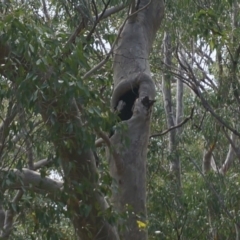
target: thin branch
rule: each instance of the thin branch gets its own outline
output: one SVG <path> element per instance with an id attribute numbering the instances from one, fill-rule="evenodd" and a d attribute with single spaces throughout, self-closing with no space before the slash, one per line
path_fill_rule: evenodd
<path id="1" fill-rule="evenodd" d="M 124 4 L 123 4 L 118 6 L 112 7 L 104 11 L 98 15 L 98 21 L 102 20 L 110 16 L 111 15 L 116 13 L 120 11 L 126 7 L 128 5 Z M 75 30 L 73 34 L 71 35 L 66 44 L 65 47 L 71 44 L 75 43 L 76 38 L 79 34 L 86 26 L 86 19 L 83 19 L 82 21 Z M 96 17 L 92 19 L 95 23 L 96 20 Z"/>
<path id="2" fill-rule="evenodd" d="M 143 7 L 132 14 L 129 15 L 124 21 L 120 28 L 117 36 L 113 44 L 112 45 L 110 50 L 105 59 L 104 59 L 98 64 L 86 73 L 83 77 L 83 79 L 85 79 L 89 77 L 96 71 L 100 69 L 108 60 L 113 52 L 113 51 L 118 40 L 120 36 L 127 21 L 128 20 L 132 17 L 138 13 L 142 11 L 150 5 L 151 1 L 152 0 L 150 0 L 148 4 L 147 4 Z"/>
<path id="3" fill-rule="evenodd" d="M 199 46 L 197 49 L 196 47 L 196 52 L 201 56 L 206 58 L 208 62 L 209 61 L 212 65 L 214 63 L 213 59 L 207 54 L 203 51 L 202 52 L 202 48 L 201 50 Z"/>
<path id="4" fill-rule="evenodd" d="M 177 56 L 178 60 L 183 69 L 187 72 L 189 72 L 189 78 L 191 78 L 194 84 L 192 89 L 194 91 L 201 101 L 204 108 L 211 113 L 211 114 L 220 124 L 224 126 L 228 129 L 235 134 L 240 137 L 240 133 L 235 129 L 233 128 L 227 123 L 218 115 L 215 112 L 204 97 L 203 97 L 202 93 L 199 89 L 200 84 L 199 83 L 196 79 L 195 74 L 194 74 L 192 69 L 189 65 L 187 61 L 184 61 L 184 63 L 182 63 L 178 56 L 177 54 Z"/>
<path id="5" fill-rule="evenodd" d="M 95 18 L 97 22 L 98 20 L 98 12 L 97 7 L 95 1 L 96 0 L 92 0 L 93 12 L 95 14 Z M 105 7 L 103 13 L 104 13 L 106 9 Z"/>
<path id="6" fill-rule="evenodd" d="M 196 57 L 188 52 L 183 46 L 183 44 L 181 44 L 184 51 L 192 61 L 192 65 L 191 63 L 192 66 L 194 62 L 196 64 L 198 68 L 201 72 L 203 76 L 204 77 L 197 82 L 199 83 L 201 81 L 205 82 L 203 83 L 214 89 L 218 89 L 217 88 L 216 84 L 212 81 L 206 72 L 203 68 L 202 65 L 203 65 L 200 61 L 200 64 L 196 59 Z M 183 58 L 183 55 L 181 51 L 180 53 Z M 186 58 L 184 62 L 187 63 L 187 62 Z"/>
<path id="7" fill-rule="evenodd" d="M 235 129 L 230 126 L 223 120 L 222 119 L 219 115 L 216 114 L 212 108 L 208 103 L 205 98 L 204 98 L 200 92 L 201 91 L 198 91 L 198 95 L 200 99 L 202 102 L 204 108 L 212 114 L 217 121 L 228 129 L 235 134 L 240 137 L 240 133 Z"/>
<path id="8" fill-rule="evenodd" d="M 71 44 L 75 44 L 76 39 L 77 37 L 80 33 L 86 26 L 86 19 L 83 19 L 80 24 L 79 24 L 75 30 L 69 38 L 66 44 L 65 43 L 65 48 Z"/>
<path id="9" fill-rule="evenodd" d="M 111 142 L 109 138 L 103 131 L 99 130 L 97 132 L 98 136 L 102 138 L 108 147 L 111 148 L 112 147 Z"/>
<path id="10" fill-rule="evenodd" d="M 179 124 L 169 128 L 164 131 L 163 132 L 154 134 L 149 137 L 151 138 L 161 136 L 162 136 L 173 130 L 182 126 L 191 119 L 192 119 L 194 111 L 194 106 L 191 111 L 191 114 L 181 122 Z"/>
<path id="11" fill-rule="evenodd" d="M 24 109 L 21 106 L 22 112 L 19 117 L 22 125 L 23 125 L 23 129 L 25 136 L 26 149 L 27 153 L 28 163 L 28 168 L 32 170 L 33 168 L 34 157 L 32 144 L 31 140 L 30 135 L 27 134 L 27 130 L 25 125 L 26 121 L 26 117 Z"/>
<path id="12" fill-rule="evenodd" d="M 201 170 L 200 168 L 195 161 L 191 158 L 189 158 L 200 174 L 206 183 L 209 187 L 209 188 L 214 194 L 217 198 L 220 204 L 225 212 L 229 218 L 235 222 L 236 221 L 234 217 L 228 210 L 224 202 L 224 201 L 220 195 L 219 195 L 214 186 L 211 182 L 209 182 L 206 176 Z"/>
<path id="13" fill-rule="evenodd" d="M 122 159 L 121 159 L 119 154 L 115 151 L 114 146 L 113 147 L 109 138 L 103 131 L 99 130 L 97 131 L 96 131 L 99 137 L 101 137 L 104 141 L 108 147 L 110 152 L 114 158 L 115 160 L 116 166 L 118 171 L 121 172 L 123 169 L 123 163 Z"/>
<path id="14" fill-rule="evenodd" d="M 33 170 L 37 170 L 41 168 L 52 164 L 54 162 L 52 160 L 46 159 L 42 159 L 42 160 L 37 161 L 39 162 L 35 162 L 33 166 Z"/>
<path id="15" fill-rule="evenodd" d="M 104 15 L 106 11 L 109 4 L 110 4 L 110 0 L 109 0 L 107 4 L 103 4 L 105 5 L 104 8 L 104 9 L 100 15 L 101 16 L 97 15 L 95 18 L 94 24 L 93 26 L 86 38 L 86 41 L 90 41 L 91 37 L 95 30 L 98 24 Z M 92 2 L 95 7 L 96 15 L 97 13 L 97 9 L 94 1 Z"/>
<path id="16" fill-rule="evenodd" d="M 48 12 L 45 0 L 42 0 L 43 10 L 43 12 L 48 22 L 49 20 L 50 22 L 50 17 Z"/>
<path id="17" fill-rule="evenodd" d="M 2 220 L 3 222 L 0 221 L 1 222 L 0 229 L 2 229 L 2 232 L 0 236 L 0 239 L 8 239 L 12 231 L 13 227 L 14 220 L 14 216 L 15 212 L 13 208 L 11 208 L 5 212 L 1 209 L 0 210 L 0 218 L 4 218 Z M 43 159 L 34 164 L 33 168 L 35 169 L 35 170 L 40 168 L 40 167 L 48 165 L 48 164 L 52 162 L 47 159 Z M 21 189 L 20 189 L 15 196 L 12 202 L 11 203 L 12 205 L 16 205 L 21 199 L 24 193 L 25 192 Z"/>
<path id="18" fill-rule="evenodd" d="M 69 46 L 71 46 L 71 44 L 75 44 L 77 36 L 85 29 L 88 23 L 89 19 L 83 14 L 82 15 L 82 20 L 79 24 L 75 30 L 69 38 L 64 47 L 64 49 L 62 55 L 59 59 L 60 60 L 64 59 L 67 55 L 71 53 L 70 49 L 69 51 Z M 118 12 L 123 9 L 128 5 L 124 4 L 121 4 L 123 5 L 116 6 L 108 9 L 99 14 L 98 16 L 93 18 L 94 26 L 88 35 L 87 38 L 89 38 L 92 34 L 96 26 L 99 21 L 108 17 L 113 14 Z"/>
<path id="19" fill-rule="evenodd" d="M 102 49 L 104 53 L 102 54 L 107 54 L 107 50 L 105 45 L 107 45 L 103 43 L 105 42 L 103 42 L 101 37 L 97 29 L 96 28 L 95 34 L 96 32 L 96 36 L 97 36 Z"/>
<path id="20" fill-rule="evenodd" d="M 15 144 L 19 141 L 25 136 L 25 131 L 24 133 L 23 128 L 20 132 L 11 139 L 11 143 L 14 143 Z M 44 122 L 41 120 L 39 121 L 35 123 L 34 123 L 31 130 L 27 132 L 27 135 L 29 135 L 33 130 L 35 128 L 42 123 Z"/>
<path id="21" fill-rule="evenodd" d="M 202 128 L 203 122 L 206 116 L 207 111 L 205 109 L 203 116 L 202 115 L 201 120 L 199 124 L 200 125 L 195 124 L 193 125 L 196 129 L 201 130 Z"/>
<path id="22" fill-rule="evenodd" d="M 229 169 L 232 163 L 234 155 L 234 151 L 235 153 L 240 162 L 240 156 L 239 151 L 236 146 L 235 144 L 236 140 L 236 136 L 232 133 L 230 138 L 225 129 L 223 129 L 223 132 L 225 136 L 228 140 L 230 144 L 228 152 L 226 159 L 222 165 L 220 169 L 220 173 L 225 174 Z"/>

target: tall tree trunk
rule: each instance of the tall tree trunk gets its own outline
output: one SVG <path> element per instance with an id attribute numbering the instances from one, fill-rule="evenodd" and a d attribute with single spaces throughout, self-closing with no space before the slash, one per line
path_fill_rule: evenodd
<path id="1" fill-rule="evenodd" d="M 182 90 L 183 90 L 182 86 L 178 81 L 178 90 L 179 92 L 177 98 L 177 106 L 178 108 L 176 112 L 176 120 L 175 117 L 172 100 L 171 87 L 172 77 L 170 73 L 172 62 L 171 57 L 172 53 L 171 46 L 171 36 L 165 32 L 164 35 L 164 56 L 165 72 L 162 81 L 162 89 L 164 101 L 164 105 L 167 122 L 167 127 L 170 128 L 174 126 L 176 121 L 180 122 L 182 115 L 183 108 L 182 103 Z M 177 184 L 177 189 L 181 189 L 178 187 L 181 186 L 181 173 L 180 160 L 177 151 L 177 130 L 175 129 L 169 132 L 169 148 L 168 148 L 170 159 L 170 170 L 175 184 Z"/>
<path id="2" fill-rule="evenodd" d="M 149 62 L 149 55 L 155 35 L 163 18 L 164 4 L 162 0 L 139 0 L 137 4 L 132 7 L 132 14 L 127 21 L 122 31 L 114 51 L 114 62 L 113 66 L 114 78 L 114 90 L 112 98 L 112 106 L 115 110 L 120 103 L 124 103 L 120 113 L 120 116 L 127 128 L 120 132 L 115 132 L 111 139 L 111 143 L 117 155 L 110 156 L 110 171 L 115 183 L 117 187 L 117 191 L 113 191 L 113 203 L 117 210 L 122 213 L 128 210 L 129 216 L 124 224 L 126 228 L 122 231 L 121 235 L 122 239 L 147 239 L 147 235 L 146 231 L 141 231 L 138 226 L 137 221 L 146 222 L 146 166 L 147 148 L 149 136 L 149 130 L 151 115 L 151 108 L 155 95 L 155 86 L 151 76 Z"/>
<path id="3" fill-rule="evenodd" d="M 176 102 L 176 122 L 177 126 L 183 119 L 184 114 L 184 110 L 183 97 L 184 87 L 182 79 L 177 78 L 177 85 Z M 179 64 L 179 76 L 181 77 L 183 74 L 182 68 Z M 181 127 L 177 129 L 177 134 L 181 134 L 182 132 L 182 127 Z"/>
<path id="4" fill-rule="evenodd" d="M 70 120 L 76 130 L 82 127 L 82 124 L 78 112 L 77 106 L 73 103 L 69 110 L 70 114 L 65 115 L 60 113 L 57 118 L 58 123 L 56 129 L 56 124 L 54 125 L 47 121 L 51 116 L 51 111 L 53 111 L 49 105 L 43 102 L 41 103 L 42 109 L 42 115 L 49 128 L 49 130 L 54 136 L 53 142 L 55 145 L 56 151 L 61 161 L 65 181 L 64 184 L 65 188 L 64 191 L 68 194 L 68 198 L 66 201 L 68 210 L 71 214 L 71 219 L 75 229 L 77 236 L 79 240 L 92 240 L 90 239 L 98 240 L 102 239 L 109 240 L 118 240 L 119 238 L 116 228 L 110 224 L 108 222 L 104 217 L 104 212 L 109 207 L 104 197 L 99 190 L 97 171 L 95 159 L 92 150 L 84 144 L 77 134 L 70 134 L 64 131 L 59 131 L 60 127 L 63 129 L 68 129 L 65 127 Z"/>
<path id="5" fill-rule="evenodd" d="M 237 67 L 239 60 L 239 55 L 240 50 L 239 43 L 235 35 L 236 29 L 239 29 L 239 18 L 240 6 L 239 1 L 235 0 L 234 0 L 232 6 L 232 25 L 233 37 L 232 42 L 233 40 L 233 46 L 237 46 L 237 49 L 235 50 L 234 59 L 235 57 L 233 64 L 231 74 L 232 72 L 232 83 L 234 95 L 239 104 L 240 103 L 239 84 L 239 83 L 237 80 Z M 240 225 L 238 220 L 235 224 L 236 238 L 236 240 L 239 240 L 240 236 Z"/>

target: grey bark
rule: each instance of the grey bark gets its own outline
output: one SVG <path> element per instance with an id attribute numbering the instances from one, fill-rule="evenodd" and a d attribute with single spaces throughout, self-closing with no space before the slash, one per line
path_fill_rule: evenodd
<path id="1" fill-rule="evenodd" d="M 167 120 L 167 127 L 170 128 L 175 126 L 175 116 L 173 108 L 172 96 L 171 91 L 171 87 L 172 77 L 170 73 L 172 62 L 171 36 L 167 33 L 165 31 L 164 36 L 164 56 L 165 72 L 162 81 L 162 88 L 164 104 L 166 118 Z M 170 158 L 170 170 L 174 179 L 175 183 L 179 186 L 181 186 L 181 171 L 180 160 L 177 151 L 177 130 L 175 129 L 170 131 L 168 137 L 169 135 L 169 145 L 168 149 Z M 181 121 L 183 108 L 182 97 L 182 87 L 179 81 L 178 83 L 178 90 L 179 90 L 177 98 L 177 106 L 178 108 L 176 114 L 176 119 L 178 123 Z"/>
<path id="2" fill-rule="evenodd" d="M 231 135 L 231 137 L 232 145 L 230 142 L 229 147 L 229 149 L 225 160 L 219 171 L 220 173 L 225 174 L 226 174 L 226 173 L 230 167 L 234 159 L 235 153 L 232 143 L 233 144 L 235 145 L 236 141 L 236 136 L 233 132 Z"/>
<path id="3" fill-rule="evenodd" d="M 152 43 L 163 16 L 163 1 L 155 0 L 150 1 L 144 0 L 139 1 L 138 10 L 147 5 L 148 6 L 130 18 L 126 24 L 115 50 L 114 79 L 115 88 L 112 101 L 113 105 L 118 102 L 120 96 L 126 90 L 125 85 L 129 91 L 133 85 L 139 87 L 139 99 L 135 104 L 133 117 L 127 123 L 129 127 L 128 135 L 130 138 L 130 147 L 122 146 L 124 150 L 121 154 L 121 159 L 114 163 L 115 160 L 111 161 L 111 165 L 120 166 L 117 172 L 111 167 L 112 176 L 116 179 L 119 184 L 119 192 L 115 195 L 116 205 L 120 211 L 128 204 L 133 207 L 133 213 L 146 215 L 146 193 L 145 189 L 146 151 L 148 140 L 148 136 L 152 101 L 155 95 L 155 89 L 154 84 L 151 78 L 148 59 Z M 49 104 L 39 97 L 38 101 L 42 116 L 46 124 L 49 128 L 49 133 L 54 135 L 54 143 L 59 157 L 62 161 L 65 182 L 64 189 L 69 195 L 67 202 L 69 212 L 72 213 L 72 220 L 78 237 L 83 240 L 94 239 L 98 240 L 102 239 L 111 240 L 119 239 L 116 229 L 107 222 L 103 215 L 99 215 L 99 212 L 104 213 L 108 206 L 104 198 L 98 191 L 97 168 L 96 170 L 95 161 L 92 151 L 83 147 L 81 142 L 75 135 L 69 135 L 60 130 L 57 135 L 51 124 L 48 120 L 51 113 L 53 105 Z M 43 179 L 31 170 L 23 169 L 22 172 L 16 170 L 15 174 L 22 178 L 26 184 L 33 182 L 38 187 L 44 186 L 50 191 L 62 186 L 46 178 Z M 10 64 L 6 64 L 6 57 L 11 58 L 11 48 L 0 42 L 0 60 L 1 66 L 8 66 L 0 69 L 0 74 L 7 76 L 13 81 L 18 74 L 17 70 Z M 145 239 L 146 235 L 143 230 L 141 233 L 137 227 L 135 216 L 130 216 L 128 223 L 129 231 L 123 234 L 123 239 Z M 70 110 L 70 113 L 58 118 L 63 130 L 65 123 L 72 121 L 78 127 L 75 116 L 73 116 L 75 112 Z M 49 66 L 50 71 L 43 75 L 39 72 L 39 79 L 44 80 L 50 80 L 53 67 Z M 85 205 L 93 207 L 87 216 L 83 215 L 81 209 Z M 80 25 L 69 39 L 72 43 L 77 35 L 83 27 Z M 88 187 L 80 193 L 76 183 L 85 183 Z M 71 143 L 71 149 L 63 144 L 60 140 L 67 138 Z M 31 69 L 31 62 L 25 69 Z M 120 135 L 116 134 L 114 137 L 119 140 Z M 19 184 L 11 187 L 21 187 Z M 18 61 L 17 65 L 24 62 Z M 124 165 L 124 170 L 120 167 Z M 121 145 L 120 141 L 116 141 Z M 6 73 L 13 73 L 10 75 Z"/>
<path id="4" fill-rule="evenodd" d="M 34 171 L 24 168 L 20 170 L 15 169 L 13 170 L 4 169 L 0 169 L 0 181 L 4 183 L 4 179 L 6 179 L 6 175 L 10 175 L 14 177 L 11 179 L 11 183 L 2 186 L 2 190 L 7 189 L 19 189 L 23 187 L 25 188 L 30 187 L 34 187 L 46 191 L 44 192 L 53 193 L 58 191 L 62 188 L 63 184 L 62 182 L 46 177 L 42 178 L 40 174 Z"/>
<path id="5" fill-rule="evenodd" d="M 0 230 L 1 232 L 4 226 L 5 214 L 4 208 L 3 210 L 2 206 L 0 201 Z"/>
<path id="6" fill-rule="evenodd" d="M 14 216 L 14 211 L 12 208 L 6 211 L 5 210 L 4 219 L 4 223 L 2 229 L 0 227 L 0 238 L 1 240 L 5 240 L 9 239 L 11 233 L 13 228 Z M 12 204 L 17 204 L 18 202 L 22 197 L 24 192 L 21 190 L 19 190 L 12 201 Z"/>
<path id="7" fill-rule="evenodd" d="M 239 14 L 240 6 L 239 2 L 236 0 L 234 0 L 232 6 L 233 10 L 232 19 L 232 29 L 234 33 L 235 29 L 239 28 L 239 22 L 238 18 Z M 237 67 L 236 66 L 239 59 L 240 52 L 240 48 L 239 43 L 236 39 L 234 35 L 233 38 L 233 45 L 234 45 L 238 46 L 236 51 L 235 54 L 235 63 L 233 66 L 234 73 L 233 76 L 233 81 L 237 79 L 236 76 Z M 228 169 L 232 162 L 232 158 L 233 158 L 232 154 L 233 150 L 233 145 L 231 144 L 229 151 L 229 161 L 226 160 L 225 162 L 226 162 L 225 166 L 223 166 L 222 169 L 223 170 Z M 240 226 L 239 222 L 235 223 L 236 240 L 239 240 L 240 238 Z M 235 93 L 236 97 L 239 103 L 239 96 L 238 92 L 237 94 Z M 235 136 L 232 132 L 232 137 L 235 141 Z M 240 155 L 236 153 L 238 156 Z M 223 168 L 224 167 L 225 167 L 225 169 Z M 235 90 L 233 91 L 235 92 Z M 231 149 L 231 153 L 230 151 Z"/>
<path id="8" fill-rule="evenodd" d="M 67 139 L 73 143 L 71 149 L 61 144 L 61 139 L 67 138 L 63 131 L 59 131 L 57 137 L 54 131 L 48 120 L 49 115 L 53 109 L 49 110 L 49 105 L 40 98 L 38 98 L 39 108 L 46 125 L 49 127 L 49 133 L 55 135 L 53 142 L 60 157 L 61 158 L 65 177 L 64 191 L 69 194 L 69 199 L 67 199 L 67 205 L 72 217 L 72 221 L 79 239 L 94 239 L 96 240 L 101 239 L 112 240 L 119 239 L 116 229 L 110 224 L 108 222 L 103 215 L 99 215 L 99 212 L 103 213 L 108 207 L 106 200 L 98 191 L 97 170 L 95 164 L 95 160 L 92 151 L 89 149 L 84 149 L 77 137 L 72 136 Z M 62 183 L 59 184 L 47 178 L 42 179 L 38 174 L 24 168 L 22 172 L 15 170 L 15 175 L 19 176 L 23 181 L 27 188 L 32 186 L 28 186 L 32 181 L 35 188 L 42 190 L 46 190 L 55 191 L 55 186 L 57 189 L 62 187 Z M 10 80 L 14 82 L 14 76 L 18 75 L 17 69 L 12 62 L 16 62 L 12 58 L 11 47 L 2 42 L 0 38 L 0 63 L 2 67 L 0 69 L 0 74 L 7 77 Z M 75 43 L 76 38 L 85 26 L 84 24 L 80 23 L 68 40 L 66 44 L 66 50 L 63 54 L 68 54 L 68 45 L 74 43 Z M 107 10 L 101 15 L 101 19 L 105 18 L 116 12 L 120 11 L 125 5 L 117 6 Z M 70 111 L 69 115 L 66 114 L 64 119 L 59 120 L 61 123 L 62 129 L 65 129 L 63 125 L 68 121 L 72 121 L 75 123 L 76 118 L 72 116 L 73 112 Z M 46 74 L 39 73 L 39 79 L 44 80 L 49 80 L 53 71 L 53 66 L 49 66 L 49 70 Z M 81 207 L 85 205 L 90 206 L 93 208 L 87 216 L 83 215 Z M 88 186 L 80 194 L 76 183 L 86 185 Z M 41 165 L 47 164 L 47 161 L 43 161 L 31 167 L 37 168 Z M 21 56 L 16 65 L 24 64 L 24 57 Z M 18 188 L 21 187 L 21 183 L 17 182 L 16 184 L 10 187 Z M 26 69 L 31 69 L 31 64 L 29 61 Z M 7 213 L 1 212 L 5 219 L 7 219 Z M 62 200 L 65 204 L 66 202 L 65 196 Z M 1 138 L 4 133 L 0 132 Z M 0 131 L 5 128 L 1 127 Z M 8 214 L 9 218 L 10 220 L 10 214 Z"/>
<path id="9" fill-rule="evenodd" d="M 184 114 L 184 110 L 183 97 L 184 87 L 182 79 L 177 78 L 177 85 L 176 102 L 176 125 L 180 124 L 180 123 L 183 119 Z M 181 66 L 179 64 L 179 76 L 181 77 L 183 73 Z M 182 127 L 181 127 L 177 129 L 177 134 L 181 134 L 182 131 Z"/>
<path id="10" fill-rule="evenodd" d="M 115 227 L 108 223 L 104 216 L 105 210 L 109 207 L 104 197 L 99 190 L 96 164 L 92 149 L 84 149 L 83 143 L 77 139 L 76 135 L 70 135 L 67 139 L 72 142 L 72 147 L 70 148 L 64 144 L 64 142 L 55 141 L 56 150 L 60 157 L 65 180 L 64 189 L 68 195 L 67 206 L 72 218 L 72 222 L 79 240 L 92 240 L 90 239 L 100 240 L 104 239 L 109 240 L 118 240 L 119 237 Z M 84 209 L 86 206 L 91 208 L 88 214 L 83 214 Z M 66 133 L 63 137 L 61 134 L 56 139 L 66 138 Z M 43 118 L 46 119 L 46 112 L 43 110 Z M 75 126 L 80 128 L 82 123 L 74 123 L 80 126 Z M 83 188 L 79 192 L 79 188 L 82 183 Z M 66 121 L 71 117 L 67 116 Z M 103 214 L 99 214 L 100 211 Z"/>
<path id="11" fill-rule="evenodd" d="M 235 224 L 236 240 L 239 240 L 240 238 L 240 228 L 239 224 Z"/>
<path id="12" fill-rule="evenodd" d="M 113 203 L 117 210 L 122 213 L 128 210 L 129 215 L 124 224 L 126 228 L 120 233 L 122 239 L 139 239 L 137 240 L 147 239 L 147 232 L 139 229 L 136 220 L 146 222 L 146 167 L 147 147 L 149 136 L 149 130 L 151 115 L 151 108 L 155 95 L 155 86 L 150 74 L 149 59 L 149 55 L 155 35 L 159 27 L 163 17 L 164 7 L 163 1 L 157 0 L 147 1 L 149 0 L 140 0 L 137 10 L 127 21 L 114 50 L 114 62 L 113 66 L 114 80 L 114 90 L 112 98 L 112 107 L 116 108 L 122 96 L 126 93 L 136 88 L 138 92 L 133 109 L 132 117 L 124 122 L 126 129 L 121 132 L 116 132 L 111 139 L 111 144 L 119 157 L 110 156 L 110 173 L 114 180 L 116 189 L 113 192 Z M 130 102 L 125 101 L 126 106 L 132 107 Z"/>

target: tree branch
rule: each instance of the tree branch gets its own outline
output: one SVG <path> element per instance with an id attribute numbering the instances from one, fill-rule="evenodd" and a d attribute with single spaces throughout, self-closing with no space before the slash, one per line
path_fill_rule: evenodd
<path id="1" fill-rule="evenodd" d="M 27 120 L 26 118 L 25 111 L 23 107 L 21 107 L 22 112 L 19 114 L 19 118 L 21 123 L 23 126 L 22 128 L 25 136 L 26 150 L 28 161 L 28 168 L 32 170 L 33 170 L 34 157 L 32 144 L 30 135 L 28 133 L 27 135 L 27 130 L 25 124 Z"/>
<path id="2" fill-rule="evenodd" d="M 4 169 L 0 169 L 0 181 L 4 183 L 6 178 L 7 178 L 11 181 L 3 185 L 3 189 L 20 189 L 25 187 L 34 188 L 35 188 L 46 191 L 48 193 L 54 193 L 58 191 L 60 191 L 63 186 L 63 182 L 58 181 L 52 179 L 48 177 L 43 177 L 38 173 L 34 171 L 24 168 L 22 170 L 18 170 L 16 169 L 12 170 Z"/>
<path id="3" fill-rule="evenodd" d="M 231 135 L 231 137 L 229 137 L 229 136 L 225 130 L 224 128 L 223 131 L 223 132 L 226 137 L 228 140 L 230 144 L 229 143 L 229 148 L 227 156 L 225 160 L 220 169 L 220 173 L 225 174 L 229 169 L 233 161 L 234 153 L 235 151 L 235 153 L 239 160 L 240 160 L 240 157 L 239 152 L 235 144 L 236 142 L 236 136 L 233 132 Z"/>
<path id="4" fill-rule="evenodd" d="M 38 162 L 34 163 L 33 168 L 33 170 L 37 170 L 45 166 L 47 166 L 53 163 L 53 161 L 48 159 L 44 159 L 40 160 Z"/>
<path id="5" fill-rule="evenodd" d="M 112 156 L 114 157 L 117 168 L 117 169 L 119 172 L 122 171 L 123 167 L 123 163 L 122 159 L 121 159 L 119 154 L 115 151 L 114 146 L 112 146 L 111 142 L 108 136 L 103 132 L 98 130 L 97 133 L 99 136 L 100 137 L 101 137 L 108 147 L 110 152 L 111 152 Z"/>
<path id="6" fill-rule="evenodd" d="M 10 102 L 8 108 L 7 114 L 4 120 L 3 119 L 3 123 L 0 126 L 0 144 L 2 145 L 1 149 L 3 147 L 5 140 L 6 139 L 10 124 L 11 124 L 15 117 L 18 111 L 17 112 L 17 107 L 16 105 L 12 106 L 14 105 Z"/>
<path id="7" fill-rule="evenodd" d="M 194 111 L 194 106 L 191 111 L 191 114 L 181 122 L 179 124 L 169 128 L 166 130 L 160 133 L 157 133 L 150 136 L 150 138 L 161 136 L 162 136 L 168 133 L 168 132 L 173 130 L 182 126 L 191 119 L 192 119 Z"/>
<path id="8" fill-rule="evenodd" d="M 48 11 L 45 0 L 42 0 L 43 10 L 43 12 L 45 16 L 47 21 L 50 21 L 50 17 Z"/>
<path id="9" fill-rule="evenodd" d="M 8 239 L 10 235 L 13 228 L 14 213 L 14 209 L 12 208 L 5 212 L 4 224 L 3 228 L 2 233 L 0 236 L 0 239 Z M 24 192 L 22 191 L 24 190 L 19 190 L 15 196 L 12 202 L 10 203 L 14 204 L 18 204 L 17 203 L 22 197 Z"/>
<path id="10" fill-rule="evenodd" d="M 26 133 L 23 131 L 23 129 L 16 135 L 11 139 L 11 143 L 14 143 L 15 144 L 25 136 L 25 134 L 29 135 L 36 127 L 42 123 L 44 122 L 41 120 L 33 124 L 32 129 Z"/>
<path id="11" fill-rule="evenodd" d="M 83 77 L 83 79 L 85 79 L 89 77 L 96 71 L 100 69 L 108 60 L 113 52 L 114 48 L 115 50 L 115 45 L 116 45 L 119 38 L 127 21 L 128 20 L 134 16 L 138 13 L 142 11 L 146 8 L 151 4 L 152 0 L 150 0 L 148 4 L 147 4 L 143 7 L 139 9 L 133 13 L 129 15 L 128 16 L 124 21 L 120 28 L 117 36 L 115 40 L 112 45 L 110 50 L 106 57 L 99 63 L 85 74 Z"/>
<path id="12" fill-rule="evenodd" d="M 222 208 L 227 215 L 231 220 L 235 221 L 235 217 L 233 217 L 233 216 L 226 206 L 223 199 L 216 190 L 212 182 L 208 181 L 208 179 L 201 170 L 197 163 L 191 158 L 189 158 L 200 174 L 206 183 L 209 187 L 209 188 L 212 192 L 213 193 L 214 193 L 222 207 Z"/>
<path id="13" fill-rule="evenodd" d="M 224 126 L 236 135 L 240 137 L 240 133 L 235 129 L 232 127 L 217 114 L 216 113 L 209 104 L 207 100 L 203 97 L 202 93 L 199 88 L 200 85 L 196 78 L 195 74 L 194 74 L 192 69 L 189 65 L 187 61 L 184 61 L 184 63 L 180 60 L 178 55 L 177 54 L 177 58 L 180 64 L 185 71 L 189 74 L 189 78 L 192 79 L 193 82 L 192 89 L 199 98 L 201 101 L 204 108 L 211 113 L 211 114 L 220 124 Z"/>
<path id="14" fill-rule="evenodd" d="M 93 18 L 93 21 L 99 21 L 104 19 L 110 16 L 111 15 L 116 13 L 120 11 L 126 7 L 128 5 L 124 4 L 120 4 L 122 5 L 112 7 L 106 10 L 105 10 L 96 17 Z M 75 43 L 76 38 L 79 34 L 86 26 L 86 19 L 83 19 L 82 21 L 75 30 L 68 40 L 65 46 L 65 47 L 71 44 Z"/>

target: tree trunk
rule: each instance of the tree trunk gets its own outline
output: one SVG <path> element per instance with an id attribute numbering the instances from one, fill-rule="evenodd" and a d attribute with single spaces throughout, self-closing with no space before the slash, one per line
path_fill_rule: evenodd
<path id="1" fill-rule="evenodd" d="M 67 203 L 68 210 L 71 214 L 71 219 L 75 229 L 77 236 L 79 240 L 98 240 L 102 239 L 111 240 L 118 240 L 119 238 L 116 228 L 110 224 L 108 222 L 104 217 L 104 212 L 109 207 L 104 197 L 100 192 L 98 188 L 98 180 L 96 164 L 92 150 L 87 147 L 76 134 L 72 134 L 62 131 L 58 131 L 55 126 L 47 122 L 50 117 L 51 109 L 50 105 L 46 108 L 47 105 L 42 103 L 42 115 L 54 137 L 53 141 L 55 145 L 57 154 L 61 160 L 61 163 L 64 175 L 64 190 L 68 196 Z M 78 116 L 77 110 L 74 110 L 75 104 L 69 109 L 73 117 L 70 116 L 70 114 L 62 115 L 57 118 L 58 123 L 57 127 L 62 126 L 63 129 L 70 120 L 76 129 L 82 127 L 81 119 L 74 116 Z"/>
<path id="2" fill-rule="evenodd" d="M 151 76 L 149 62 L 149 55 L 156 32 L 160 26 L 161 21 L 163 17 L 164 7 L 163 1 L 157 0 L 147 1 L 149 0 L 139 0 L 137 6 L 132 7 L 132 14 L 127 21 L 120 36 L 114 51 L 114 63 L 113 67 L 114 77 L 114 90 L 112 98 L 112 108 L 116 109 L 121 99 L 124 106 L 120 112 L 120 117 L 126 127 L 123 131 L 116 131 L 110 140 L 118 157 L 110 156 L 110 171 L 118 190 L 113 189 L 113 204 L 120 213 L 128 212 L 128 216 L 126 220 L 123 224 L 124 229 L 120 234 L 123 239 L 147 239 L 147 235 L 146 231 L 139 229 L 137 221 L 146 222 L 146 166 L 147 148 L 149 136 L 149 130 L 151 115 L 151 108 L 155 95 L 155 86 Z"/>
<path id="3" fill-rule="evenodd" d="M 183 109 L 182 100 L 182 94 L 183 96 L 182 90 L 183 90 L 182 86 L 178 81 L 178 88 L 177 103 L 176 120 L 174 118 L 175 114 L 174 114 L 172 98 L 171 90 L 171 86 L 172 78 L 170 74 L 171 67 L 172 63 L 171 57 L 172 53 L 171 46 L 171 36 L 165 32 L 164 37 L 164 56 L 165 72 L 162 81 L 162 88 L 164 104 L 165 112 L 167 120 L 167 127 L 170 128 L 175 126 L 176 121 L 179 123 L 182 116 Z M 175 129 L 169 132 L 169 146 L 168 148 L 170 160 L 170 170 L 174 181 L 172 182 L 176 184 L 176 189 L 180 190 L 181 182 L 181 173 L 180 160 L 177 151 L 177 147 L 178 143 L 176 133 L 177 135 L 177 130 Z"/>

